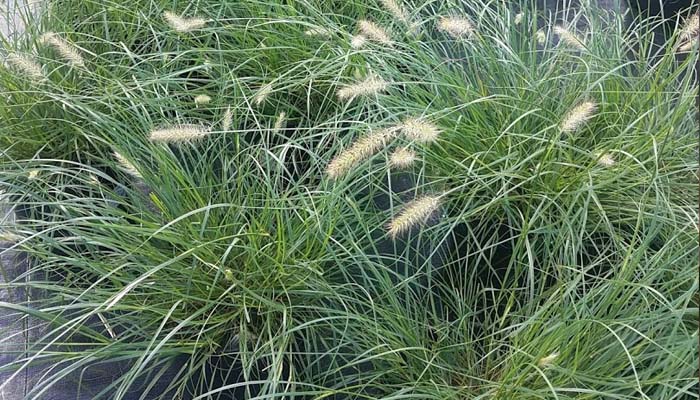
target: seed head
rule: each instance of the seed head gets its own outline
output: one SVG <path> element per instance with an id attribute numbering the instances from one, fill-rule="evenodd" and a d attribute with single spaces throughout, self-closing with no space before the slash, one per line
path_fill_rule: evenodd
<path id="1" fill-rule="evenodd" d="M 558 358 L 559 354 L 558 352 L 554 352 L 549 355 L 542 358 L 538 361 L 538 366 L 543 367 L 541 368 L 547 367 L 552 365 L 557 358 Z"/>
<path id="2" fill-rule="evenodd" d="M 176 143 L 183 142 L 188 142 L 202 138 L 211 133 L 209 129 L 199 125 L 191 125 L 180 125 L 162 128 L 151 131 L 150 140 L 154 142 Z"/>
<path id="3" fill-rule="evenodd" d="M 222 131 L 227 132 L 231 128 L 233 120 L 233 114 L 231 110 L 231 109 L 230 105 L 225 112 L 222 119 L 221 125 Z"/>
<path id="4" fill-rule="evenodd" d="M 118 162 L 122 168 L 130 174 L 137 178 L 144 178 L 134 165 L 121 154 L 115 151 L 113 154 Z"/>
<path id="5" fill-rule="evenodd" d="M 273 129 L 274 132 L 278 132 L 283 128 L 286 123 L 286 114 L 283 110 L 278 116 L 275 122 Z"/>
<path id="6" fill-rule="evenodd" d="M 197 17 L 188 18 L 184 18 L 174 13 L 169 11 L 164 11 L 163 17 L 168 24 L 171 28 L 178 32 L 188 32 L 200 29 L 206 26 L 207 22 L 205 19 Z"/>
<path id="7" fill-rule="evenodd" d="M 396 19 L 408 26 L 410 22 L 409 18 L 409 14 L 404 7 L 395 0 L 380 0 L 383 5 Z"/>
<path id="8" fill-rule="evenodd" d="M 684 25 L 679 34 L 679 39 L 682 41 L 686 41 L 695 36 L 700 35 L 700 17 L 697 13 L 694 14 L 686 20 Z"/>
<path id="9" fill-rule="evenodd" d="M 407 118 L 399 127 L 403 134 L 409 139 L 422 143 L 435 142 L 440 134 L 439 128 L 433 124 L 419 118 Z"/>
<path id="10" fill-rule="evenodd" d="M 559 36 L 561 41 L 578 50 L 583 51 L 586 49 L 584 44 L 582 40 L 576 35 L 565 28 L 561 26 L 555 26 L 553 30 L 555 34 Z"/>
<path id="11" fill-rule="evenodd" d="M 201 94 L 203 95 L 199 95 L 194 98 L 194 101 L 196 105 L 202 105 L 210 103 L 212 99 L 211 98 L 210 96 Z"/>
<path id="12" fill-rule="evenodd" d="M 614 165 L 616 163 L 614 159 L 611 154 L 605 153 L 603 153 L 599 155 L 598 160 L 597 160 L 600 165 L 606 167 L 610 167 Z"/>
<path id="13" fill-rule="evenodd" d="M 359 96 L 369 96 L 377 94 L 386 90 L 388 86 L 388 83 L 378 76 L 374 75 L 370 75 L 364 80 L 344 87 L 338 90 L 337 95 L 340 100 L 351 100 Z"/>
<path id="14" fill-rule="evenodd" d="M 36 81 L 41 81 L 45 79 L 45 76 L 40 65 L 27 55 L 11 53 L 6 58 L 7 63 L 26 76 L 26 77 Z"/>
<path id="15" fill-rule="evenodd" d="M 70 66 L 83 67 L 85 64 L 84 60 L 77 48 L 55 33 L 50 32 L 43 34 L 40 38 L 40 43 L 50 45 L 67 61 Z"/>
<path id="16" fill-rule="evenodd" d="M 689 52 L 693 50 L 694 48 L 698 48 L 698 43 L 699 39 L 697 35 L 696 37 L 692 38 L 686 42 L 678 48 L 678 52 Z"/>
<path id="17" fill-rule="evenodd" d="M 312 28 L 304 32 L 305 35 L 315 37 L 332 37 L 333 33 L 332 31 L 326 28 L 320 27 L 315 27 L 317 28 Z"/>
<path id="18" fill-rule="evenodd" d="M 390 155 L 389 162 L 390 166 L 394 167 L 398 169 L 402 169 L 410 167 L 417 159 L 416 153 L 406 147 L 403 147 L 396 150 Z"/>
<path id="19" fill-rule="evenodd" d="M 474 28 L 470 20 L 466 17 L 458 17 L 441 17 L 437 25 L 437 29 L 448 34 L 454 38 L 457 39 L 467 38 L 473 34 Z"/>
<path id="20" fill-rule="evenodd" d="M 24 237 L 15 233 L 7 231 L 4 231 L 0 232 L 0 242 L 18 242 L 25 238 Z"/>
<path id="21" fill-rule="evenodd" d="M 232 270 L 228 268 L 227 267 L 224 271 L 224 279 L 227 281 L 232 282 L 234 279 L 234 275 Z"/>
<path id="22" fill-rule="evenodd" d="M 350 44 L 352 48 L 357 49 L 361 48 L 362 47 L 366 44 L 367 40 L 366 36 L 361 34 L 357 34 L 352 36 Z"/>
<path id="23" fill-rule="evenodd" d="M 358 28 L 361 34 L 367 38 L 376 42 L 387 45 L 391 45 L 391 39 L 388 33 L 382 28 L 378 25 L 373 22 L 366 20 L 359 20 L 358 23 Z"/>
<path id="24" fill-rule="evenodd" d="M 514 24 L 517 25 L 521 24 L 523 17 L 524 16 L 522 12 L 520 12 L 516 14 L 514 18 Z"/>
<path id="25" fill-rule="evenodd" d="M 400 235 L 408 231 L 412 228 L 425 222 L 440 206 L 440 198 L 437 196 L 426 196 L 412 201 L 405 205 L 400 214 L 387 224 L 388 235 L 394 240 Z"/>
<path id="26" fill-rule="evenodd" d="M 272 92 L 272 86 L 271 84 L 267 84 L 263 86 L 262 86 L 258 92 L 253 98 L 253 102 L 257 105 L 255 106 L 260 106 L 268 97 Z"/>
<path id="27" fill-rule="evenodd" d="M 37 178 L 39 174 L 39 170 L 33 169 L 28 172 L 28 178 L 29 180 L 33 180 Z"/>
<path id="28" fill-rule="evenodd" d="M 542 44 L 544 44 L 546 39 L 546 35 L 543 30 L 542 31 L 541 29 L 536 32 L 536 37 L 537 43 Z"/>
<path id="29" fill-rule="evenodd" d="M 563 120 L 560 126 L 561 131 L 567 133 L 572 133 L 577 130 L 593 117 L 597 109 L 596 104 L 590 101 L 587 101 L 582 103 L 570 110 Z"/>
<path id="30" fill-rule="evenodd" d="M 359 139 L 348 148 L 335 157 L 328 165 L 326 171 L 328 175 L 331 179 L 336 179 L 345 174 L 360 163 L 373 155 L 378 151 L 386 146 L 387 143 L 394 135 L 391 130 L 384 129 L 367 135 Z"/>

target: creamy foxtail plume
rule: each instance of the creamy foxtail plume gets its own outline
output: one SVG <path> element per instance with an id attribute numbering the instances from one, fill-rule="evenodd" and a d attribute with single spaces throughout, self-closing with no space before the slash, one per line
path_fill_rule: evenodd
<path id="1" fill-rule="evenodd" d="M 553 30 L 555 34 L 559 36 L 560 40 L 570 46 L 582 51 L 586 49 L 584 44 L 582 40 L 576 35 L 565 28 L 561 26 L 555 26 Z"/>
<path id="2" fill-rule="evenodd" d="M 325 37 L 332 37 L 333 33 L 332 31 L 326 28 L 320 27 L 315 27 L 317 28 L 312 28 L 305 31 L 304 34 L 308 36 Z"/>
<path id="3" fill-rule="evenodd" d="M 540 29 L 536 33 L 536 39 L 537 43 L 542 44 L 544 44 L 546 39 L 546 35 L 544 31 Z"/>
<path id="4" fill-rule="evenodd" d="M 405 8 L 395 0 L 380 0 L 384 7 L 398 20 L 407 25 L 410 23 L 409 14 Z"/>
<path id="5" fill-rule="evenodd" d="M 136 167 L 121 154 L 116 151 L 113 153 L 117 161 L 123 169 L 133 176 L 139 178 L 143 178 L 143 177 Z"/>
<path id="6" fill-rule="evenodd" d="M 283 110 L 278 116 L 276 120 L 273 128 L 273 132 L 278 132 L 285 126 L 286 122 L 286 114 Z"/>
<path id="7" fill-rule="evenodd" d="M 463 17 L 452 16 L 448 17 L 441 17 L 437 25 L 437 29 L 448 34 L 456 39 L 460 39 L 467 38 L 474 33 L 474 28 L 470 19 Z"/>
<path id="8" fill-rule="evenodd" d="M 359 20 L 358 23 L 359 32 L 369 39 L 385 45 L 391 45 L 391 39 L 389 34 L 385 30 L 375 23 L 368 20 Z"/>
<path id="9" fill-rule="evenodd" d="M 378 76 L 374 75 L 370 75 L 364 80 L 357 83 L 346 86 L 338 90 L 337 95 L 340 100 L 351 100 L 359 96 L 368 96 L 377 94 L 386 90 L 388 86 L 388 83 Z"/>
<path id="10" fill-rule="evenodd" d="M 405 137 L 420 143 L 427 143 L 436 141 L 440 134 L 441 133 L 438 127 L 431 123 L 420 118 L 407 118 L 403 123 L 398 126 L 401 130 Z"/>
<path id="11" fill-rule="evenodd" d="M 18 242 L 25 238 L 22 236 L 9 231 L 4 231 L 0 232 L 0 242 Z"/>
<path id="12" fill-rule="evenodd" d="M 83 67 L 85 64 L 84 60 L 77 48 L 55 33 L 49 32 L 42 35 L 40 39 L 41 43 L 49 45 L 55 49 L 68 63 L 70 65 L 79 67 Z"/>
<path id="13" fill-rule="evenodd" d="M 352 36 L 350 44 L 352 48 L 357 49 L 361 48 L 365 45 L 367 41 L 367 37 L 361 34 L 357 34 L 357 35 Z"/>
<path id="14" fill-rule="evenodd" d="M 200 29 L 206 26 L 207 22 L 205 19 L 197 17 L 185 18 L 178 15 L 174 13 L 169 11 L 164 11 L 163 17 L 170 27 L 176 31 L 181 32 L 188 32 Z"/>
<path id="15" fill-rule="evenodd" d="M 149 139 L 154 142 L 176 143 L 183 142 L 188 142 L 200 139 L 211 133 L 210 130 L 204 126 L 188 124 L 184 125 L 179 125 L 152 130 Z"/>
<path id="16" fill-rule="evenodd" d="M 413 151 L 406 147 L 403 147 L 396 150 L 390 155 L 389 162 L 390 166 L 400 169 L 408 168 L 418 159 L 416 155 Z"/>
<path id="17" fill-rule="evenodd" d="M 700 34 L 700 16 L 696 13 L 687 19 L 679 34 L 679 38 L 682 42 L 690 39 Z"/>
<path id="18" fill-rule="evenodd" d="M 328 176 L 332 179 L 336 179 L 345 174 L 365 160 L 373 155 L 378 151 L 386 146 L 389 140 L 393 138 L 393 131 L 387 129 L 383 129 L 369 134 L 359 139 L 348 148 L 335 157 L 329 164 L 326 169 Z"/>
<path id="19" fill-rule="evenodd" d="M 523 18 L 523 14 L 524 13 L 520 12 L 516 14 L 514 18 L 514 24 L 517 25 L 521 24 Z"/>
<path id="20" fill-rule="evenodd" d="M 550 366 L 554 363 L 557 358 L 558 358 L 559 354 L 558 352 L 554 352 L 549 355 L 541 358 L 538 362 L 538 366 L 542 368 Z"/>
<path id="21" fill-rule="evenodd" d="M 199 95 L 194 98 L 195 105 L 202 105 L 207 104 L 211 102 L 211 97 L 207 95 Z"/>
<path id="22" fill-rule="evenodd" d="M 605 153 L 601 153 L 603 154 L 599 154 L 598 159 L 599 160 L 597 160 L 599 164 L 605 167 L 610 167 L 614 165 L 616 163 L 614 159 L 611 154 Z"/>
<path id="23" fill-rule="evenodd" d="M 233 115 L 230 105 L 225 112 L 222 119 L 221 124 L 222 131 L 225 132 L 229 131 L 232 125 L 233 119 Z"/>
<path id="24" fill-rule="evenodd" d="M 255 106 L 260 106 L 268 97 L 272 92 L 273 91 L 272 86 L 271 84 L 267 84 L 263 86 L 262 86 L 258 92 L 253 98 L 253 102 L 257 105 Z"/>
<path id="25" fill-rule="evenodd" d="M 593 117 L 597 109 L 597 105 L 589 100 L 580 104 L 569 111 L 564 118 L 560 126 L 561 131 L 567 133 L 572 133 L 576 131 L 580 128 Z"/>
<path id="26" fill-rule="evenodd" d="M 683 44 L 678 48 L 678 52 L 690 52 L 694 49 L 698 49 L 699 38 L 696 36 Z"/>
<path id="27" fill-rule="evenodd" d="M 32 80 L 41 81 L 45 79 L 45 76 L 40 65 L 35 61 L 27 55 L 10 53 L 6 56 L 6 62 L 12 66 L 16 70 Z"/>
<path id="28" fill-rule="evenodd" d="M 424 197 L 414 200 L 404 206 L 399 215 L 387 224 L 387 230 L 390 237 L 395 239 L 400 235 L 409 231 L 413 228 L 424 223 L 437 211 L 440 205 L 440 198 L 437 196 L 424 196 Z"/>

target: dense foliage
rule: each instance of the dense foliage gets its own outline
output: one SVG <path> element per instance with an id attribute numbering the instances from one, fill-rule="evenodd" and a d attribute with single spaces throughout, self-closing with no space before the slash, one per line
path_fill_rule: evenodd
<path id="1" fill-rule="evenodd" d="M 260 398 L 581 399 L 696 399 L 698 326 L 697 87 L 693 66 L 698 61 L 697 30 L 689 10 L 677 18 L 662 49 L 654 46 L 654 20 L 631 21 L 590 7 L 571 11 L 567 25 L 552 20 L 534 5 L 475 1 L 430 1 L 412 5 L 387 1 L 114 1 L 54 0 L 38 16 L 25 35 L 5 44 L 6 66 L 0 69 L 0 134 L 3 198 L 13 205 L 17 223 L 1 227 L 10 248 L 28 254 L 29 273 L 0 285 L 0 290 L 28 289 L 37 294 L 26 303 L 0 306 L 45 323 L 45 333 L 1 371 L 21 371 L 35 365 L 55 365 L 27 396 L 37 396 L 64 379 L 80 380 L 81 371 L 106 362 L 121 361 L 129 366 L 97 398 L 123 398 L 142 377 L 175 371 L 167 392 L 156 393 L 148 386 L 137 388 L 147 398 L 224 398 L 232 393 Z"/>

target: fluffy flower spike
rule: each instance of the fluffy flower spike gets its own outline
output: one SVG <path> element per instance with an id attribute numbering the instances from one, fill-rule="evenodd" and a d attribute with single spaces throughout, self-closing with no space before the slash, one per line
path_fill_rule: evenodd
<path id="1" fill-rule="evenodd" d="M 346 86 L 337 91 L 337 95 L 340 100 L 351 100 L 359 96 L 368 96 L 377 94 L 386 90 L 388 86 L 388 83 L 378 76 L 374 75 L 370 75 L 364 80 L 354 84 Z"/>
<path id="2" fill-rule="evenodd" d="M 21 54 L 16 54 L 12 53 L 7 56 L 6 61 L 9 64 L 14 68 L 25 75 L 26 77 L 37 81 L 41 81 L 45 79 L 41 66 L 31 58 L 29 56 Z"/>
<path id="3" fill-rule="evenodd" d="M 408 118 L 399 127 L 404 135 L 411 140 L 422 143 L 427 143 L 436 141 L 440 134 L 439 128 L 433 124 L 420 118 Z"/>
<path id="4" fill-rule="evenodd" d="M 350 43 L 351 47 L 355 49 L 358 49 L 362 47 L 366 44 L 367 40 L 366 36 L 361 34 L 357 34 L 357 35 L 352 36 Z"/>
<path id="5" fill-rule="evenodd" d="M 467 38 L 474 33 L 474 28 L 469 18 L 452 16 L 453 17 L 441 17 L 437 25 L 437 29 L 448 34 L 456 39 L 460 39 Z"/>
<path id="6" fill-rule="evenodd" d="M 164 11 L 163 17 L 168 24 L 171 28 L 178 32 L 188 32 L 201 29 L 206 26 L 207 22 L 205 19 L 197 17 L 187 18 L 181 17 L 175 13 L 168 11 Z"/>
<path id="7" fill-rule="evenodd" d="M 698 48 L 699 39 L 696 35 L 696 37 L 692 38 L 683 44 L 678 48 L 678 52 L 689 52 L 693 50 Z"/>
<path id="8" fill-rule="evenodd" d="M 520 25 L 522 21 L 524 14 L 521 12 L 520 12 L 516 14 L 514 18 L 514 24 L 516 25 Z"/>
<path id="9" fill-rule="evenodd" d="M 684 41 L 691 39 L 691 38 L 700 34 L 700 15 L 695 13 L 685 21 L 685 23 L 679 34 L 679 40 Z"/>
<path id="10" fill-rule="evenodd" d="M 211 98 L 210 96 L 201 94 L 203 95 L 199 95 L 194 98 L 194 101 L 196 105 L 202 105 L 210 103 L 212 99 Z"/>
<path id="11" fill-rule="evenodd" d="M 571 109 L 564 118 L 560 126 L 562 132 L 568 133 L 572 133 L 576 131 L 592 118 L 597 109 L 596 104 L 590 101 L 586 101 Z"/>
<path id="12" fill-rule="evenodd" d="M 606 167 L 610 167 L 614 166 L 616 162 L 615 161 L 611 154 L 605 153 L 601 153 L 603 154 L 599 154 L 597 162 L 602 166 Z"/>
<path id="13" fill-rule="evenodd" d="M 406 147 L 403 147 L 396 150 L 390 155 L 389 162 L 390 166 L 398 169 L 402 169 L 410 167 L 414 162 L 418 159 L 416 155 L 413 151 Z"/>
<path id="14" fill-rule="evenodd" d="M 406 233 L 416 226 L 423 224 L 433 215 L 440 205 L 440 198 L 437 196 L 424 196 L 424 197 L 414 200 L 405 205 L 397 217 L 390 221 L 387 225 L 388 234 L 392 239 L 396 239 L 400 235 Z"/>
<path id="15" fill-rule="evenodd" d="M 537 43 L 542 44 L 544 44 L 546 40 L 546 35 L 544 31 L 540 29 L 535 33 Z"/>
<path id="16" fill-rule="evenodd" d="M 360 33 L 369 39 L 385 45 L 391 45 L 392 42 L 389 34 L 385 30 L 375 23 L 368 20 L 361 20 L 357 22 Z"/>
<path id="17" fill-rule="evenodd" d="M 67 61 L 70 66 L 83 67 L 85 64 L 84 60 L 77 48 L 66 40 L 57 35 L 56 33 L 49 32 L 42 35 L 40 39 L 40 42 L 51 46 Z"/>
<path id="18" fill-rule="evenodd" d="M 282 111 L 283 112 L 280 112 L 277 118 L 273 127 L 273 132 L 278 132 L 283 129 L 286 124 L 286 112 Z"/>
<path id="19" fill-rule="evenodd" d="M 123 169 L 133 176 L 138 178 L 142 178 L 141 174 L 134 165 L 130 162 L 121 154 L 115 151 L 114 155 L 117 161 Z"/>
<path id="20" fill-rule="evenodd" d="M 257 92 L 253 98 L 253 102 L 257 105 L 255 106 L 260 106 L 269 96 L 272 93 L 273 89 L 271 84 L 265 84 L 267 85 L 262 86 L 258 92 Z"/>
<path id="21" fill-rule="evenodd" d="M 411 24 L 410 23 L 409 14 L 404 7 L 395 0 L 381 0 L 381 2 L 386 9 L 398 20 L 407 25 Z"/>
<path id="22" fill-rule="evenodd" d="M 229 106 L 225 112 L 222 119 L 221 124 L 222 131 L 226 132 L 227 131 L 231 128 L 233 120 L 233 113 L 230 106 Z"/>
<path id="23" fill-rule="evenodd" d="M 394 134 L 392 130 L 384 129 L 379 131 L 369 134 L 359 139 L 348 148 L 335 157 L 328 165 L 326 171 L 328 175 L 331 179 L 336 179 L 344 175 L 363 161 L 375 154 L 378 151 L 386 146 L 388 141 L 393 138 Z"/>
<path id="24" fill-rule="evenodd" d="M 188 142 L 200 139 L 204 137 L 210 133 L 210 130 L 200 125 L 191 125 L 179 125 L 152 130 L 149 139 L 154 142 L 177 143 L 184 142 Z"/>
<path id="25" fill-rule="evenodd" d="M 330 30 L 326 28 L 320 27 L 315 27 L 317 28 L 312 28 L 305 31 L 304 34 L 308 36 L 315 37 L 332 37 L 334 33 Z"/>
<path id="26" fill-rule="evenodd" d="M 574 48 L 578 50 L 583 51 L 586 49 L 584 44 L 582 40 L 576 35 L 565 28 L 561 26 L 557 26 L 553 29 L 555 34 L 559 36 L 561 41 Z"/>
<path id="27" fill-rule="evenodd" d="M 552 365 L 557 358 L 558 358 L 559 354 L 558 352 L 554 352 L 549 355 L 541 358 L 538 362 L 538 366 L 542 368 L 547 367 Z"/>

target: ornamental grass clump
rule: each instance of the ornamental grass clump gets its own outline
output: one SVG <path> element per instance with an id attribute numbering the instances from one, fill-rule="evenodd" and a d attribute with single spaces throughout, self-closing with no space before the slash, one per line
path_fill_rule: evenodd
<path id="1" fill-rule="evenodd" d="M 696 31 L 680 27 L 663 41 L 652 28 L 684 21 L 696 10 L 685 10 L 679 18 L 627 21 L 623 12 L 602 15 L 595 5 L 559 10 L 585 39 L 585 51 L 565 40 L 557 20 L 528 2 L 428 1 L 415 8 L 405 1 L 199 1 L 175 6 L 166 0 L 111 2 L 49 1 L 24 35 L 7 41 L 0 76 L 0 190 L 3 208 L 15 213 L 0 220 L 0 257 L 0 392 L 19 398 L 61 397 L 55 392 L 68 388 L 95 399 L 324 398 L 420 399 L 523 398 L 668 399 L 688 397 L 697 385 L 698 253 L 696 51 L 677 54 Z M 39 41 L 44 32 L 53 32 L 82 55 L 86 67 L 76 70 L 56 46 Z M 27 257 L 26 267 L 4 262 L 12 253 Z M 516 25 L 514 9 L 524 17 Z"/>

